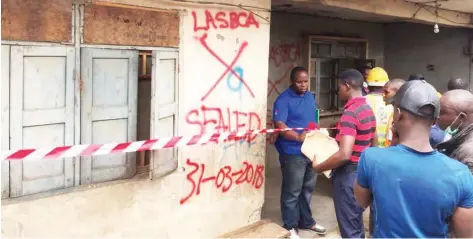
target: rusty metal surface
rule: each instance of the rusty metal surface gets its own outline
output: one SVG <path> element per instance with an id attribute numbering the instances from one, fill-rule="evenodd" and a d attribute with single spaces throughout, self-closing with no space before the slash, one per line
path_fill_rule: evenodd
<path id="1" fill-rule="evenodd" d="M 1 25 L 2 40 L 34 41 L 39 42 L 72 42 L 72 0 L 1 0 L 1 6 L 2 10 Z"/>
<path id="2" fill-rule="evenodd" d="M 162 11 L 140 9 L 108 6 L 102 6 L 90 4 L 85 6 L 84 31 L 84 43 L 91 44 L 103 44 L 122 45 L 143 46 L 176 47 L 179 45 L 179 16 L 178 12 Z"/>

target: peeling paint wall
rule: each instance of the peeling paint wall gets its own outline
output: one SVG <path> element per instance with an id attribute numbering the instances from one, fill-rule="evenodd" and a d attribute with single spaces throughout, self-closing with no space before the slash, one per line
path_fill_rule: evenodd
<path id="1" fill-rule="evenodd" d="M 406 78 L 413 73 L 418 73 L 423 74 L 427 81 L 431 83 L 441 92 L 446 91 L 449 78 L 454 76 L 466 79 L 470 79 L 470 61 L 468 56 L 464 55 L 464 48 L 468 46 L 469 42 L 469 37 L 473 37 L 473 30 L 447 27 L 440 26 L 440 32 L 436 34 L 433 31 L 433 25 L 426 25 L 409 23 L 386 24 L 385 31 L 385 56 L 386 68 L 391 78 L 395 77 Z"/>
<path id="2" fill-rule="evenodd" d="M 178 237 L 213 237 L 259 220 L 264 199 L 265 163 L 265 136 L 243 138 L 237 142 L 222 144 L 211 143 L 206 146 L 183 147 L 178 150 L 178 168 L 173 171 L 172 165 L 160 165 L 164 168 L 170 166 L 171 174 L 154 180 L 138 179 L 74 188 L 51 196 L 37 195 L 16 199 L 2 200 L 2 236 L 9 237 Z M 238 7 L 193 4 L 189 5 L 164 5 L 160 2 L 147 0 L 138 1 L 116 0 L 111 2 L 149 7 L 176 9 L 181 11 L 179 55 L 179 79 L 180 83 L 179 96 L 178 135 L 192 135 L 202 133 L 240 131 L 261 128 L 266 125 L 266 113 L 269 43 L 269 23 L 262 18 L 269 18 L 269 12 L 254 9 L 250 12 Z M 270 8 L 270 0 L 254 1 L 245 0 L 234 3 Z"/>

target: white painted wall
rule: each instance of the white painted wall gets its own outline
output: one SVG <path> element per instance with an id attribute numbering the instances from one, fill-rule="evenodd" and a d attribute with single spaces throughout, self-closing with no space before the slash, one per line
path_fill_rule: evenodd
<path id="1" fill-rule="evenodd" d="M 75 188 L 50 196 L 37 195 L 16 199 L 2 200 L 2 236 L 11 237 L 172 237 L 213 237 L 259 220 L 263 203 L 264 193 L 265 136 L 259 136 L 251 142 L 188 147 L 179 149 L 178 168 L 166 176 L 155 180 L 137 179 Z M 224 7 L 216 5 L 165 5 L 157 1 L 144 0 L 140 1 L 117 0 L 116 2 L 152 7 L 182 9 L 181 38 L 179 49 L 179 79 L 181 87 L 179 93 L 178 135 L 191 135 L 206 132 L 225 132 L 237 130 L 243 131 L 264 127 L 266 120 L 269 36 L 269 23 L 255 15 L 270 18 L 268 12 L 254 9 L 254 14 L 237 7 Z M 194 31 L 194 25 L 205 26 L 206 10 L 214 18 L 242 17 L 234 24 L 215 21 L 216 28 Z M 226 72 L 227 68 L 223 63 L 230 65 L 240 51 L 240 56 L 233 66 L 234 71 L 247 82 L 241 86 L 237 77 Z M 235 3 L 270 8 L 270 0 L 255 1 L 245 0 Z M 215 176 L 217 181 L 211 180 L 198 184 L 201 173 L 204 167 L 203 179 Z M 202 99 L 219 78 L 223 78 L 206 98 Z M 255 19 L 245 25 L 245 16 L 251 16 Z M 249 178 L 243 183 L 240 177 L 242 173 Z M 205 35 L 205 41 L 198 41 Z"/>

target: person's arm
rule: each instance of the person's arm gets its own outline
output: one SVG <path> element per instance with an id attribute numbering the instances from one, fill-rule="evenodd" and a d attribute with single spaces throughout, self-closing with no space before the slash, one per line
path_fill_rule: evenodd
<path id="1" fill-rule="evenodd" d="M 452 217 L 452 221 L 451 226 L 453 234 L 458 238 L 473 238 L 473 177 L 469 171 L 470 170 L 465 169 L 458 177 L 461 191 L 461 195 L 460 201 Z"/>
<path id="2" fill-rule="evenodd" d="M 370 190 L 371 184 L 370 173 L 370 169 L 367 164 L 368 164 L 365 151 L 363 152 L 358 163 L 357 178 L 354 183 L 354 193 L 356 201 L 363 209 L 371 205 L 372 200 L 373 196 Z"/>
<path id="3" fill-rule="evenodd" d="M 373 137 L 371 143 L 371 145 L 369 146 L 373 147 L 377 147 L 378 145 L 378 137 L 376 132 L 376 128 L 375 130 L 375 134 L 374 132 Z"/>
<path id="4" fill-rule="evenodd" d="M 287 139 L 296 141 L 303 142 L 305 138 L 306 132 L 304 132 L 300 134 L 298 132 L 290 130 L 290 131 L 279 132 L 280 135 Z M 276 125 L 276 128 L 281 129 L 288 128 L 286 124 L 285 123 L 281 121 L 277 121 L 275 125 Z"/>
<path id="5" fill-rule="evenodd" d="M 339 150 L 327 159 L 327 160 L 320 164 L 316 164 L 316 160 L 313 160 L 313 168 L 315 172 L 319 173 L 339 167 L 348 162 L 352 153 L 353 148 L 355 141 L 357 124 L 357 120 L 353 112 L 344 112 L 340 120 L 339 130 L 340 140 Z"/>
<path id="6" fill-rule="evenodd" d="M 288 116 L 288 103 L 279 98 L 275 101 L 273 109 L 273 119 L 275 126 L 275 128 L 281 129 L 288 128 L 286 124 Z M 298 132 L 294 131 L 286 131 L 282 132 L 279 132 L 280 135 L 287 139 L 302 142 L 304 139 L 305 133 L 299 134 Z"/>
<path id="7" fill-rule="evenodd" d="M 458 207 L 455 211 L 452 217 L 452 223 L 451 228 L 455 238 L 473 238 L 473 208 L 466 208 Z"/>

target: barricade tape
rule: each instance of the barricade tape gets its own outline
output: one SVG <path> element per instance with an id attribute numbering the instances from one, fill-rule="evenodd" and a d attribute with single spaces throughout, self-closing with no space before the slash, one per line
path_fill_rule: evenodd
<path id="1" fill-rule="evenodd" d="M 53 159 L 84 156 L 92 156 L 105 155 L 119 153 L 124 153 L 137 152 L 149 150 L 156 150 L 166 148 L 170 148 L 195 145 L 203 145 L 212 142 L 223 142 L 234 141 L 244 139 L 248 139 L 255 135 L 288 131 L 293 130 L 315 130 L 310 124 L 308 128 L 296 128 L 274 129 L 270 129 L 252 130 L 244 132 L 233 132 L 221 133 L 205 134 L 189 136 L 183 136 L 159 138 L 141 141 L 118 143 L 92 144 L 52 147 L 53 148 L 25 149 L 5 151 L 0 153 L 2 160 L 24 160 L 47 159 Z"/>

